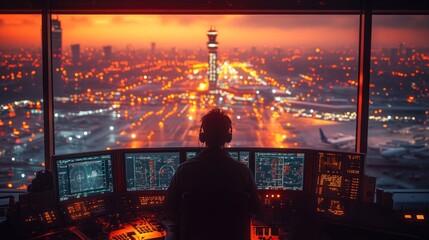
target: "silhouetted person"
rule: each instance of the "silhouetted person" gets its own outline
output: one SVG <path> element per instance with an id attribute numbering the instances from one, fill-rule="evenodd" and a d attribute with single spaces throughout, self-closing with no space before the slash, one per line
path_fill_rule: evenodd
<path id="1" fill-rule="evenodd" d="M 165 203 L 167 218 L 178 225 L 180 232 L 181 202 L 184 193 L 209 194 L 221 195 L 227 192 L 243 192 L 249 195 L 248 208 L 249 213 L 258 214 L 261 209 L 261 203 L 251 171 L 247 166 L 233 159 L 225 149 L 225 143 L 229 143 L 232 138 L 232 123 L 229 117 L 220 109 L 213 109 L 209 113 L 202 117 L 199 137 L 199 141 L 205 144 L 205 148 L 195 157 L 181 164 L 172 179 L 168 189 Z M 215 239 L 210 237 L 212 233 L 208 232 L 204 239 Z M 225 219 L 212 219 L 221 223 Z"/>

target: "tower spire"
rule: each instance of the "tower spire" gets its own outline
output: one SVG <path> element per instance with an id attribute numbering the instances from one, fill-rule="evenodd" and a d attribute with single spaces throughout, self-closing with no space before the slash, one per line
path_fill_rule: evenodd
<path id="1" fill-rule="evenodd" d="M 212 25 L 210 29 L 207 33 L 209 40 L 207 43 L 209 57 L 208 55 L 209 70 L 208 72 L 209 88 L 209 92 L 214 94 L 217 90 L 217 80 L 218 76 L 217 71 L 217 55 L 218 43 L 216 40 L 218 33 Z"/>

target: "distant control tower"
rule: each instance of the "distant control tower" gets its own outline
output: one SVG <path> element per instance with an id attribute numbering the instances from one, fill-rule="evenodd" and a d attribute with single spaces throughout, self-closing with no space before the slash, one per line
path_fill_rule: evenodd
<path id="1" fill-rule="evenodd" d="M 218 79 L 217 70 L 217 56 L 218 42 L 216 42 L 217 32 L 214 28 L 215 27 L 211 27 L 211 28 L 207 33 L 209 40 L 207 43 L 209 56 L 208 60 L 209 66 L 208 76 L 209 82 L 209 92 L 212 93 L 216 93 L 217 85 L 217 77 Z"/>

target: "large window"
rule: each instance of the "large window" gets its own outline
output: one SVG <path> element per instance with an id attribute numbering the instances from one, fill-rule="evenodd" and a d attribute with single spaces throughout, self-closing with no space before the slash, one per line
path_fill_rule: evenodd
<path id="1" fill-rule="evenodd" d="M 43 117 L 42 110 L 42 69 L 41 46 L 41 15 L 23 15 L 11 14 L 9 15 L 0 15 L 0 188 L 20 188 L 25 189 L 27 184 L 31 182 L 35 171 L 44 169 Z"/>
<path id="2" fill-rule="evenodd" d="M 233 140 L 230 146 L 269 147 L 304 147 L 337 149 L 354 151 L 355 133 L 359 15 L 338 16 L 310 15 L 89 15 L 60 15 L 53 20 L 53 52 L 62 51 L 54 62 L 55 116 L 55 145 L 57 154 L 118 148 L 190 146 L 198 146 L 198 136 L 201 117 L 211 109 L 217 107 L 227 110 L 233 122 Z"/>
<path id="3" fill-rule="evenodd" d="M 60 154 L 121 148 L 198 146 L 198 135 L 201 117 L 211 109 L 217 107 L 227 110 L 233 121 L 233 140 L 230 146 L 294 148 L 302 147 L 354 151 L 356 124 L 357 81 L 359 25 L 359 15 L 98 15 L 73 15 L 59 14 L 52 18 L 52 46 L 54 97 L 54 128 L 55 153 Z M 378 186 L 385 188 L 429 188 L 428 163 L 429 73 L 429 16 L 398 16 L 374 15 L 373 20 L 368 151 L 366 174 L 378 177 Z M 35 171 L 44 168 L 44 154 L 42 104 L 41 15 L 2 14 L 0 18 L 0 187 L 19 188 L 29 183 Z"/>
<path id="4" fill-rule="evenodd" d="M 368 150 L 366 172 L 371 175 L 377 176 L 377 183 L 380 188 L 429 188 L 429 176 L 427 172 L 429 168 L 429 127 L 428 123 L 429 117 L 429 29 L 428 24 L 429 16 L 410 15 L 395 16 L 385 15 L 377 16 L 373 16 L 373 33 L 371 64 L 370 108 Z"/>

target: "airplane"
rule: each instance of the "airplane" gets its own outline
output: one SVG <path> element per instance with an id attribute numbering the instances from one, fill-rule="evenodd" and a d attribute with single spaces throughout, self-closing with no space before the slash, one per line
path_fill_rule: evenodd
<path id="1" fill-rule="evenodd" d="M 320 128 L 319 127 L 320 137 L 322 142 L 334 145 L 335 147 L 340 149 L 344 149 L 352 147 L 355 143 L 355 137 L 350 135 L 344 135 L 337 137 L 331 138 L 327 138 L 322 129 Z"/>
<path id="2" fill-rule="evenodd" d="M 415 156 L 419 158 L 429 158 L 429 147 L 421 147 L 423 148 L 419 148 L 417 149 L 411 150 L 411 153 Z"/>
<path id="3" fill-rule="evenodd" d="M 384 150 L 380 153 L 382 157 L 387 158 L 400 157 L 408 153 L 408 150 L 404 147 L 399 147 L 395 148 L 389 148 Z"/>
<path id="4" fill-rule="evenodd" d="M 428 148 L 425 144 L 419 143 L 411 143 L 407 141 L 403 141 L 393 140 L 387 143 L 390 147 L 384 148 L 386 149 L 381 149 L 380 153 L 382 157 L 386 158 L 401 157 L 405 155 L 408 155 L 413 156 L 419 158 L 425 158 L 429 157 L 429 146 Z"/>

